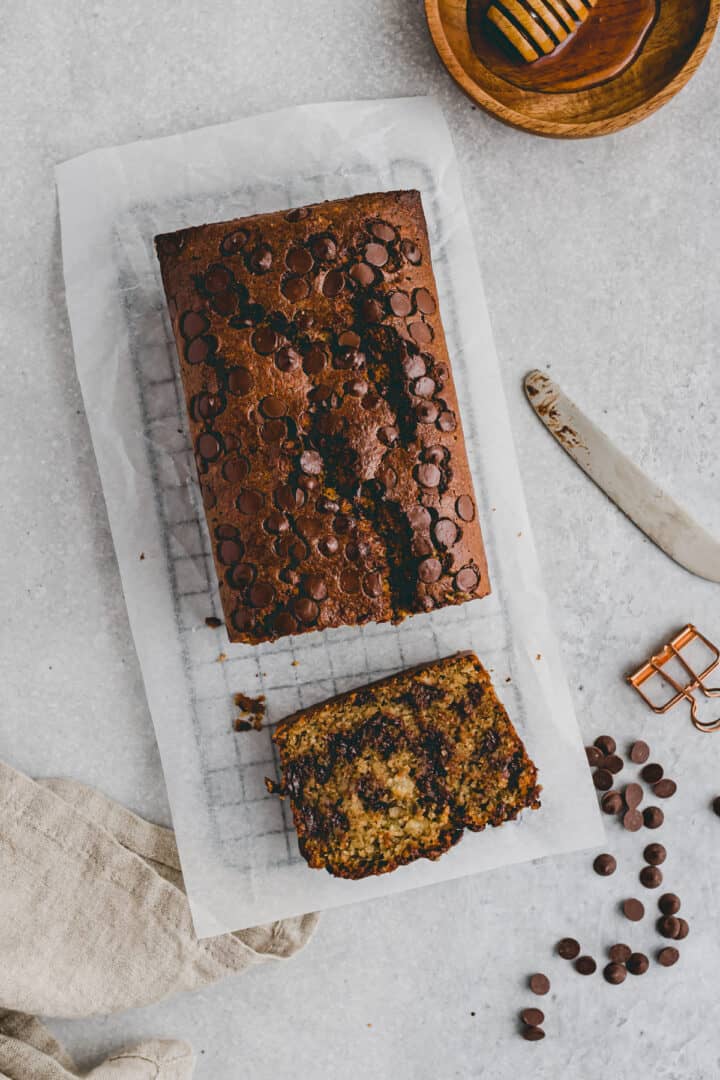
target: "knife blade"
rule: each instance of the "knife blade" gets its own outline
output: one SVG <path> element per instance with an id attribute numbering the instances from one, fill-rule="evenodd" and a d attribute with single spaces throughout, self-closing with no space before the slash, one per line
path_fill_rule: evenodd
<path id="1" fill-rule="evenodd" d="M 625 514 L 639 529 L 671 558 L 695 575 L 720 583 L 720 542 L 688 515 L 686 511 L 613 445 L 606 435 L 565 395 L 558 385 L 542 372 L 534 370 L 525 377 L 525 390 L 529 402 L 538 417 L 560 445 L 590 478 Z"/>

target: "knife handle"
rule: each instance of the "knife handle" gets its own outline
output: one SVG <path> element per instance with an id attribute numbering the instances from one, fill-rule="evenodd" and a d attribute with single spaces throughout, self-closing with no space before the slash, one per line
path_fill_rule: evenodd
<path id="1" fill-rule="evenodd" d="M 530 63 L 550 54 L 576 32 L 588 16 L 598 0 L 494 0 L 487 12 L 487 18 L 493 28 L 511 48 L 513 53 Z"/>

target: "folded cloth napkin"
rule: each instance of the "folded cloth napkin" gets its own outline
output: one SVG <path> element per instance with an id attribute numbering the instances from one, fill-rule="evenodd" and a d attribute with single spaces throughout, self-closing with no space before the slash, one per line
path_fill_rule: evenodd
<path id="1" fill-rule="evenodd" d="M 146 1005 L 179 991 L 201 987 L 260 962 L 288 959 L 310 939 L 318 917 L 313 913 L 201 941 L 195 937 L 172 830 L 149 824 L 96 791 L 70 780 L 32 781 L 0 761 L 0 1076 L 15 1080 L 67 1080 L 78 1075 L 68 1055 L 33 1016 L 80 1017 Z M 184 1080 L 192 1074 L 192 1051 L 185 1042 L 153 1040 L 115 1055 L 88 1075 L 95 1080 Z"/>

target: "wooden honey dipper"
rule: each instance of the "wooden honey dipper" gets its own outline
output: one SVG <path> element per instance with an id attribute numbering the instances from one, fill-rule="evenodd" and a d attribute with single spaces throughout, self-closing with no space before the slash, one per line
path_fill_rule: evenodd
<path id="1" fill-rule="evenodd" d="M 571 36 L 586 20 L 598 0 L 494 0 L 487 12 L 487 17 L 494 27 L 522 58 L 528 62 L 533 62 L 551 53 Z"/>

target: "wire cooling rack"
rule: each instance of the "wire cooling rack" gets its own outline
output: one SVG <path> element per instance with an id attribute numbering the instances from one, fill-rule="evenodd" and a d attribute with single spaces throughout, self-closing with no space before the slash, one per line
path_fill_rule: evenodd
<path id="1" fill-rule="evenodd" d="M 398 625 L 377 624 L 316 632 L 255 646 L 229 644 L 225 632 L 206 628 L 207 616 L 223 618 L 212 552 L 198 485 L 175 346 L 164 304 L 152 238 L 157 229 L 156 216 L 137 206 L 118 228 L 120 244 L 125 230 L 132 230 L 134 251 L 140 245 L 146 256 L 142 263 L 128 259 L 121 282 L 148 467 L 161 528 L 168 585 L 172 595 L 176 632 L 212 836 L 225 864 L 239 870 L 287 866 L 301 860 L 288 806 L 266 791 L 265 776 L 278 779 L 278 759 L 271 737 L 273 727 L 282 717 L 325 698 L 412 665 L 471 647 L 482 626 L 483 660 L 492 671 L 494 660 L 509 682 L 510 631 L 506 614 L 491 598 L 415 616 Z M 423 191 L 435 272 L 442 301 L 443 322 L 460 398 L 464 377 L 456 338 L 453 296 L 447 286 L 447 254 L 433 234 L 433 222 L 439 219 L 432 204 L 432 178 L 419 162 L 397 161 L 388 173 L 353 175 L 358 190 L 385 190 L 408 185 L 410 176 Z M 462 418 L 495 592 L 503 590 L 498 560 L 494 558 L 490 508 L 486 503 L 472 409 L 464 408 Z M 266 721 L 261 731 L 233 733 L 234 693 L 266 697 Z M 234 208 L 229 217 L 250 213 L 267 202 L 269 192 L 248 187 L 236 192 L 227 200 Z M 300 204 L 308 198 L 288 187 L 271 192 L 277 209 Z M 189 218 L 178 212 L 177 220 L 201 221 L 202 208 L 194 203 Z M 513 703 L 514 721 L 523 728 L 522 701 Z M 310 177 L 304 182 L 315 192 L 322 190 L 323 178 Z M 217 207 L 209 206 L 206 219 L 217 219 Z M 323 677 L 317 677 L 318 661 L 324 666 Z M 502 696 L 514 695 L 509 685 Z"/>

